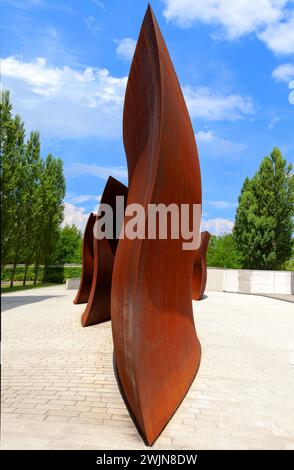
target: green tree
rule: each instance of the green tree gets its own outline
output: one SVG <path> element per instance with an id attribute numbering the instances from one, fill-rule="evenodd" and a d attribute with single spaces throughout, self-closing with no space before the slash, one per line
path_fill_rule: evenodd
<path id="1" fill-rule="evenodd" d="M 292 238 L 293 230 L 294 200 L 294 177 L 291 164 L 287 164 L 279 149 L 274 148 L 270 155 L 265 157 L 262 161 L 259 169 L 252 179 L 246 178 L 239 197 L 239 203 L 236 214 L 233 235 L 243 259 L 243 267 L 251 269 L 279 269 L 291 257 L 293 242 Z"/>
<path id="2" fill-rule="evenodd" d="M 53 257 L 53 262 L 57 264 L 72 263 L 77 263 L 81 262 L 82 258 L 82 234 L 75 225 L 66 225 L 61 229 L 59 233 L 59 237 L 54 250 Z"/>
<path id="3" fill-rule="evenodd" d="M 24 144 L 25 132 L 23 123 L 19 116 L 12 117 L 12 106 L 10 101 L 9 92 L 6 91 L 1 93 L 1 144 L 0 148 L 1 158 L 1 259 L 2 264 L 9 262 L 14 263 L 19 255 L 22 234 L 21 229 L 22 224 L 23 200 L 23 174 L 25 165 L 24 150 Z"/>
<path id="4" fill-rule="evenodd" d="M 214 267 L 219 267 L 226 268 L 237 269 L 242 267 L 242 258 L 238 249 L 235 241 L 232 234 L 226 234 L 219 236 L 212 236 L 209 243 L 207 255 L 207 266 Z"/>
<path id="5" fill-rule="evenodd" d="M 7 92 L 1 92 L 0 113 L 1 111 L 0 122 L 0 128 L 1 134 L 0 145 L 1 167 L 1 264 L 5 264 L 9 255 L 9 235 L 11 231 L 12 222 L 9 216 L 9 211 L 11 207 L 10 203 L 12 199 L 13 184 L 11 180 L 13 173 L 11 170 L 10 157 L 14 153 L 15 143 L 15 132 L 12 111 L 12 106 L 10 102 L 9 93 Z"/>
<path id="6" fill-rule="evenodd" d="M 9 92 L 5 91 L 1 93 L 1 144 L 0 148 L 1 158 L 1 257 L 2 265 L 9 263 L 13 265 L 10 284 L 13 286 L 16 264 L 25 262 L 26 267 L 23 281 L 25 285 L 28 264 L 33 262 L 35 266 L 35 283 L 37 279 L 39 263 L 45 263 L 45 274 L 48 270 L 48 266 L 55 242 L 58 238 L 58 234 L 63 217 L 63 199 L 65 195 L 65 182 L 61 159 L 55 159 L 50 153 L 43 162 L 40 155 L 40 140 L 39 133 L 33 131 L 25 145 L 25 129 L 20 117 L 12 115 L 12 106 L 10 101 Z"/>
<path id="7" fill-rule="evenodd" d="M 26 159 L 24 139 L 25 139 L 25 132 L 24 125 L 21 119 L 18 115 L 12 117 L 12 108 L 8 91 L 1 93 L 1 223 L 1 245 L 2 265 L 8 262 L 12 263 L 12 271 L 10 285 L 13 286 L 15 272 L 16 266 L 23 256 L 24 238 L 25 188 L 25 177 Z"/>
<path id="8" fill-rule="evenodd" d="M 37 193 L 37 199 L 35 223 L 36 242 L 35 249 L 35 278 L 34 283 L 37 282 L 38 267 L 43 262 L 45 266 L 44 273 L 44 280 L 46 280 L 48 275 L 48 268 L 54 245 L 57 241 L 60 226 L 63 219 L 63 199 L 65 196 L 65 179 L 63 173 L 62 159 L 55 159 L 50 153 L 44 162 L 43 162 L 39 187 Z"/>
<path id="9" fill-rule="evenodd" d="M 25 188 L 24 195 L 25 211 L 23 215 L 24 221 L 24 236 L 25 240 L 24 249 L 24 255 L 25 269 L 23 283 L 25 285 L 26 281 L 28 266 L 34 258 L 34 252 L 36 241 L 35 239 L 38 235 L 38 231 L 36 232 L 35 218 L 39 218 L 35 208 L 38 207 L 38 201 L 36 200 L 37 194 L 37 188 L 40 183 L 40 180 L 42 165 L 40 154 L 40 137 L 38 132 L 32 132 L 26 146 L 25 154 L 26 156 L 26 164 L 24 174 L 24 182 Z"/>

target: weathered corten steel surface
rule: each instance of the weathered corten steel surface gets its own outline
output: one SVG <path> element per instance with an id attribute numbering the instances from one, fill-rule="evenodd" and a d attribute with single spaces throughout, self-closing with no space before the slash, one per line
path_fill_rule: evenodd
<path id="1" fill-rule="evenodd" d="M 111 299 L 111 289 L 112 275 L 114 259 L 118 241 L 116 237 L 110 239 L 104 238 L 100 240 L 94 237 L 93 238 L 94 265 L 92 283 L 87 306 L 82 316 L 81 321 L 83 326 L 88 326 L 100 323 L 111 319 L 110 307 Z M 107 204 L 112 206 L 114 222 L 116 219 L 116 196 L 123 196 L 126 203 L 127 193 L 127 187 L 112 177 L 109 177 L 106 184 L 101 200 L 101 204 Z M 114 236 L 116 232 L 116 224 L 114 223 Z"/>
<path id="2" fill-rule="evenodd" d="M 193 300 L 199 300 L 203 298 L 204 293 L 206 285 L 207 278 L 207 274 L 206 257 L 209 241 L 211 236 L 209 232 L 205 231 L 201 233 L 201 243 L 200 247 L 196 252 L 193 270 L 192 295 Z"/>
<path id="3" fill-rule="evenodd" d="M 79 287 L 78 291 L 74 300 L 74 304 L 87 303 L 91 289 L 93 277 L 94 265 L 93 238 L 93 229 L 96 219 L 96 214 L 90 213 L 85 229 L 83 238 L 82 261 L 82 273 Z"/>
<path id="4" fill-rule="evenodd" d="M 192 279 L 195 251 L 182 250 L 183 239 L 173 239 L 169 236 L 167 240 L 155 239 L 120 239 L 116 254 L 112 281 L 111 310 L 115 360 L 120 384 L 128 404 L 147 443 L 151 446 L 182 401 L 192 382 L 199 367 L 201 351 L 195 329 L 192 311 Z M 165 44 L 152 10 L 148 7 L 141 29 L 129 76 L 125 99 L 123 126 L 124 144 L 128 162 L 129 182 L 128 204 L 139 203 L 145 208 L 147 226 L 148 221 L 147 204 L 154 203 L 201 204 L 201 176 L 194 133 L 180 86 Z"/>

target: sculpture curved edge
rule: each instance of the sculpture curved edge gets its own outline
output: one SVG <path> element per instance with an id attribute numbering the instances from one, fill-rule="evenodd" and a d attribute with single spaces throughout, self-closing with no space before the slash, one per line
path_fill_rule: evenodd
<path id="1" fill-rule="evenodd" d="M 93 229 L 96 219 L 96 215 L 92 213 L 89 216 L 84 232 L 83 238 L 82 259 L 82 271 L 81 278 L 78 290 L 75 298 L 73 302 L 75 304 L 79 304 L 88 302 L 92 284 L 94 267 L 93 239 Z"/>
<path id="2" fill-rule="evenodd" d="M 201 232 L 201 243 L 199 248 L 200 249 L 196 251 L 194 264 L 193 269 L 192 294 L 193 300 L 201 300 L 203 297 L 205 291 L 207 279 L 207 273 L 206 256 L 210 239 L 211 237 L 210 233 L 206 231 L 203 232 Z"/>

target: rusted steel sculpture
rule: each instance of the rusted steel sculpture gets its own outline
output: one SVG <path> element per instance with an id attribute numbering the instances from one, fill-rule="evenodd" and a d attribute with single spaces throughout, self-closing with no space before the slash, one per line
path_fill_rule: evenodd
<path id="1" fill-rule="evenodd" d="M 83 314 L 81 320 L 83 326 L 88 326 L 100 323 L 111 319 L 111 315 L 110 308 L 112 275 L 114 259 L 118 241 L 116 237 L 108 239 L 106 238 L 99 240 L 93 236 L 93 254 L 94 262 L 92 284 L 87 305 Z M 114 222 L 116 221 L 116 196 L 123 196 L 126 201 L 127 194 L 127 187 L 112 177 L 109 177 L 107 182 L 101 199 L 101 203 L 111 205 L 114 217 Z M 116 232 L 116 225 L 114 224 L 114 235 Z"/>
<path id="2" fill-rule="evenodd" d="M 206 285 L 207 278 L 207 274 L 206 257 L 209 241 L 211 236 L 209 232 L 205 231 L 201 233 L 201 243 L 200 247 L 196 252 L 193 270 L 192 295 L 193 300 L 199 300 L 203 298 L 204 293 Z"/>
<path id="3" fill-rule="evenodd" d="M 91 289 L 93 277 L 94 265 L 93 238 L 93 229 L 96 219 L 96 214 L 90 213 L 85 229 L 83 238 L 82 261 L 82 273 L 79 288 L 74 301 L 75 304 L 86 303 L 88 300 Z"/>
<path id="4" fill-rule="evenodd" d="M 201 351 L 194 324 L 192 308 L 192 277 L 195 252 L 182 250 L 183 239 L 174 239 L 170 237 L 166 240 L 156 239 L 121 239 L 117 247 L 112 280 L 111 311 L 115 364 L 123 394 L 142 434 L 149 445 L 153 443 L 167 423 L 183 399 L 197 372 L 200 362 Z M 129 181 L 128 204 L 139 203 L 144 207 L 146 216 L 146 227 L 148 222 L 147 204 L 154 203 L 201 204 L 201 176 L 194 133 L 179 83 L 165 44 L 152 10 L 148 7 L 141 29 L 129 76 L 125 99 L 123 123 L 124 144 L 128 163 Z M 129 219 L 125 217 L 125 225 Z"/>

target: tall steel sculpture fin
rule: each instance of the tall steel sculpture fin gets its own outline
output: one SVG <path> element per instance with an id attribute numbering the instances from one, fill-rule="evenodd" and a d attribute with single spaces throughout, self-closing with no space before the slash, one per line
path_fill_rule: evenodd
<path id="1" fill-rule="evenodd" d="M 182 250 L 183 239 L 174 239 L 170 237 L 166 240 L 156 239 L 120 239 L 115 258 L 112 282 L 111 311 L 115 363 L 121 387 L 142 434 L 149 445 L 153 443 L 174 413 L 186 394 L 197 372 L 200 362 L 201 351 L 195 328 L 192 307 L 192 280 L 195 251 Z M 125 99 L 123 123 L 124 144 L 128 163 L 129 181 L 128 204 L 139 203 L 144 207 L 146 216 L 145 223 L 148 227 L 148 203 L 201 204 L 201 176 L 195 138 L 188 112 L 176 74 L 152 10 L 148 7 L 141 29 L 129 76 Z M 125 216 L 125 226 L 129 220 Z"/>

